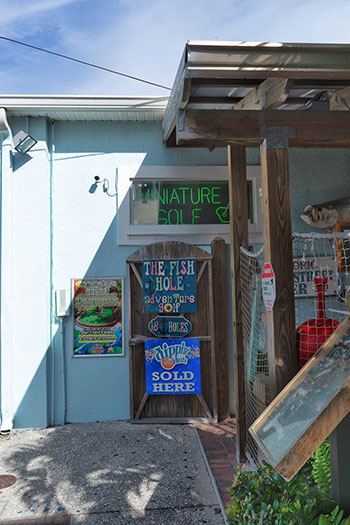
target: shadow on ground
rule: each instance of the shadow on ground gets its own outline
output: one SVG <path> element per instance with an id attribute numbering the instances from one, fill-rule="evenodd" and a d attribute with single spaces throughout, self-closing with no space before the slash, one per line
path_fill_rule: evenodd
<path id="1" fill-rule="evenodd" d="M 195 431 L 192 427 L 179 425 L 132 425 L 126 422 L 105 422 L 86 424 L 74 424 L 42 430 L 18 431 L 0 440 L 0 474 L 11 474 L 17 476 L 17 483 L 0 492 L 0 517 L 5 524 L 9 520 L 32 523 L 45 523 L 40 520 L 54 516 L 69 517 L 68 523 L 96 525 L 101 524 L 189 524 L 194 525 L 203 523 L 222 524 L 223 520 L 199 449 Z"/>

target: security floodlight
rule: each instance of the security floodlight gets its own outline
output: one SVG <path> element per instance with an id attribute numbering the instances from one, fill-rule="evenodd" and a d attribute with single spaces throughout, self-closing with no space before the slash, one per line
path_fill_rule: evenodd
<path id="1" fill-rule="evenodd" d="M 32 136 L 25 132 L 21 130 L 13 137 L 14 148 L 20 153 L 24 155 L 38 142 Z"/>

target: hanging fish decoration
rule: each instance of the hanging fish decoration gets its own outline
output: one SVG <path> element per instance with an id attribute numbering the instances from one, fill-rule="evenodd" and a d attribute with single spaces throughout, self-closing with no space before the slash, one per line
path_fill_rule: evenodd
<path id="1" fill-rule="evenodd" d="M 350 197 L 344 198 L 319 204 L 306 206 L 301 216 L 302 219 L 309 225 L 315 228 L 334 230 L 337 222 L 350 222 Z"/>

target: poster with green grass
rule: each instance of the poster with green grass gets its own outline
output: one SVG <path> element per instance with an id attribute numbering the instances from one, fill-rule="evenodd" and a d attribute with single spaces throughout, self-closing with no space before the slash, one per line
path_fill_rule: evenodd
<path id="1" fill-rule="evenodd" d="M 73 357 L 120 356 L 124 355 L 123 340 L 123 278 L 86 278 L 72 280 L 73 291 L 74 323 L 74 334 Z"/>

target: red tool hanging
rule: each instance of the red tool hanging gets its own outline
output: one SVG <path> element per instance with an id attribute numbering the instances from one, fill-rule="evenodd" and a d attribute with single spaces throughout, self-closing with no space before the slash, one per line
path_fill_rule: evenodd
<path id="1" fill-rule="evenodd" d="M 321 346 L 330 336 L 339 325 L 337 321 L 333 319 L 325 317 L 325 288 L 328 282 L 328 278 L 326 277 L 316 276 L 314 281 L 317 291 L 318 317 L 316 318 L 310 319 L 301 324 L 296 330 L 297 348 L 300 368 L 304 366 L 306 363 Z"/>

